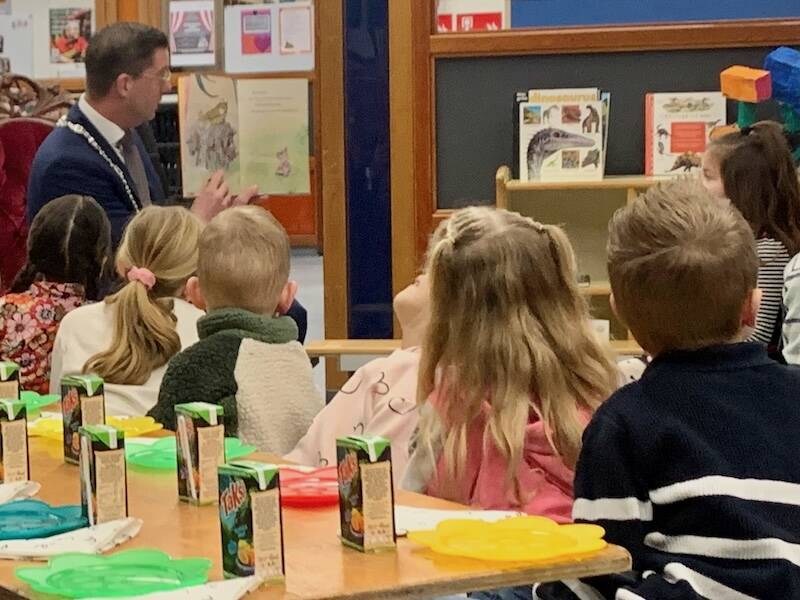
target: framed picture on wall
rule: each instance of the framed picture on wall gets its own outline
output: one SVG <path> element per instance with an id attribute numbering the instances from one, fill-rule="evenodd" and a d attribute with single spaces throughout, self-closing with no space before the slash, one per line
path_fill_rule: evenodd
<path id="1" fill-rule="evenodd" d="M 96 29 L 95 20 L 94 0 L 48 0 L 29 4 L 29 10 L 33 23 L 31 39 L 33 40 L 33 65 L 34 75 L 38 78 L 50 79 L 61 78 L 79 78 L 85 75 L 84 61 L 89 42 Z M 16 23 L 16 15 L 12 13 L 12 25 Z M 19 6 L 19 2 L 14 2 L 15 14 Z"/>
<path id="2" fill-rule="evenodd" d="M 165 3 L 164 14 L 164 28 L 169 40 L 171 67 L 176 70 L 206 68 L 217 68 L 221 63 L 221 48 L 219 32 L 222 16 L 222 0 L 171 0 Z"/>

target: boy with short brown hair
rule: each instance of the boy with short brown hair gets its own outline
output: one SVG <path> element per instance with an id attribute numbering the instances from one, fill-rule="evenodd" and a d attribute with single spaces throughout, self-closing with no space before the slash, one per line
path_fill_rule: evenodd
<path id="1" fill-rule="evenodd" d="M 737 211 L 714 204 L 702 190 L 688 182 L 677 182 L 653 188 L 629 206 L 619 210 L 609 225 L 608 268 L 616 311 L 643 347 L 655 356 L 640 380 L 617 391 L 598 411 L 584 434 L 582 453 L 576 469 L 574 520 L 603 526 L 608 542 L 626 547 L 632 554 L 634 571 L 625 575 L 538 586 L 538 598 L 617 598 L 621 600 L 708 598 L 800 597 L 800 537 L 796 525 L 800 517 L 800 411 L 798 405 L 800 370 L 770 361 L 762 344 L 740 342 L 745 329 L 754 325 L 760 294 L 755 285 L 758 265 L 753 232 Z"/>
<path id="2" fill-rule="evenodd" d="M 292 318 L 276 315 L 290 307 L 297 289 L 296 283 L 289 280 L 289 242 L 285 229 L 266 211 L 256 205 L 227 209 L 213 219 L 202 233 L 199 244 L 198 275 L 187 282 L 187 294 L 194 304 L 209 311 L 198 323 L 199 342 L 172 358 L 163 380 L 157 405 L 148 413 L 170 430 L 176 428 L 174 405 L 199 400 L 221 404 L 224 408 L 226 432 L 265 452 L 284 454 L 289 452 L 306 431 L 324 403 L 321 394 L 315 389 L 309 360 L 297 338 L 297 328 Z"/>

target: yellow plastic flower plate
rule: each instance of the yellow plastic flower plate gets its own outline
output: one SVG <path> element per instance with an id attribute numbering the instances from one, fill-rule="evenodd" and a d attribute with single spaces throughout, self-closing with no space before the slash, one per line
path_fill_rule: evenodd
<path id="1" fill-rule="evenodd" d="M 548 518 L 532 516 L 520 516 L 492 523 L 473 520 L 447 520 L 440 523 L 435 530 L 408 532 L 408 538 L 429 548 L 439 554 L 502 562 L 550 562 L 554 560 L 583 557 L 601 550 L 608 545 L 602 538 L 605 532 L 600 526 L 582 524 L 560 525 Z"/>
<path id="2" fill-rule="evenodd" d="M 106 421 L 107 425 L 111 426 L 124 431 L 126 438 L 137 437 L 163 429 L 163 425 L 157 422 L 151 417 L 121 417 L 107 416 Z"/>
<path id="3" fill-rule="evenodd" d="M 120 430 L 124 431 L 126 437 L 136 437 L 162 429 L 163 425 L 155 422 L 152 417 L 117 417 L 109 416 L 105 419 L 107 424 Z M 63 422 L 61 418 L 57 417 L 43 417 L 29 424 L 29 435 L 42 437 L 54 440 L 63 440 Z"/>

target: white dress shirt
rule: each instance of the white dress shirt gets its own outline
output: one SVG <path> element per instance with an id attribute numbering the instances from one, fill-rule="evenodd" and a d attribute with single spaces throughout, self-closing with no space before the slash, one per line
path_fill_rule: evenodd
<path id="1" fill-rule="evenodd" d="M 112 147 L 124 164 L 124 159 L 121 148 L 120 143 L 126 132 L 118 125 L 101 114 L 94 108 L 89 103 L 84 92 L 80 97 L 78 101 L 78 106 L 81 111 L 89 121 L 93 125 Z"/>

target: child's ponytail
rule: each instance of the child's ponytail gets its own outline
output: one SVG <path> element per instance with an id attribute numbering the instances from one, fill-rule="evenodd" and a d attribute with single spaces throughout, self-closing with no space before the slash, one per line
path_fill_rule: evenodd
<path id="1" fill-rule="evenodd" d="M 770 237 L 783 243 L 791 256 L 800 252 L 800 187 L 789 144 L 781 126 L 776 122 L 764 121 L 713 141 L 708 150 L 718 159 L 726 195 L 750 224 L 757 238 Z"/>
<path id="2" fill-rule="evenodd" d="M 155 298 L 141 281 L 130 281 L 107 301 L 115 307 L 114 330 L 113 340 L 109 349 L 90 358 L 84 367 L 84 372 L 91 372 L 101 376 L 106 382 L 135 385 L 141 385 L 145 383 L 154 369 L 163 365 L 182 348 L 176 329 L 176 319 L 172 312 L 173 302 L 171 298 Z"/>
<path id="3" fill-rule="evenodd" d="M 177 319 L 173 312 L 174 298 L 180 295 L 188 279 L 195 274 L 197 267 L 197 248 L 201 225 L 190 212 L 178 207 L 148 207 L 136 216 L 128 226 L 117 256 L 117 270 L 129 280 L 124 287 L 105 301 L 115 310 L 113 336 L 108 349 L 91 357 L 84 366 L 84 372 L 96 373 L 109 383 L 136 385 L 144 384 L 154 370 L 166 364 L 182 347 L 176 328 Z"/>

